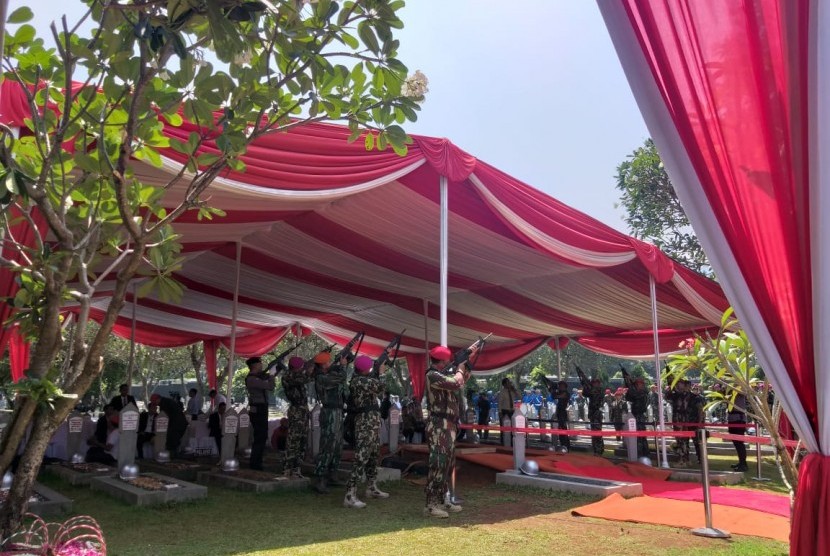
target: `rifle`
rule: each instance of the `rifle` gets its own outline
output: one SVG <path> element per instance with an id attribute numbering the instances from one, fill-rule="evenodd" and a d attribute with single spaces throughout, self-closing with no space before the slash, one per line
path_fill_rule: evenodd
<path id="1" fill-rule="evenodd" d="M 373 363 L 373 373 L 379 373 L 380 367 L 385 364 L 394 365 L 398 355 L 402 337 L 406 330 L 405 328 L 401 333 L 392 339 L 377 359 Z M 394 355 L 390 363 L 389 351 L 394 349 Z"/>
<path id="2" fill-rule="evenodd" d="M 590 387 L 590 382 L 585 374 L 577 364 L 576 368 L 577 374 L 584 388 L 586 389 Z"/>
<path id="3" fill-rule="evenodd" d="M 623 366 L 624 365 L 620 364 L 620 369 L 621 369 L 624 382 L 627 388 L 633 388 L 634 386 L 634 382 L 632 378 Z"/>
<path id="4" fill-rule="evenodd" d="M 356 333 L 354 337 L 349 341 L 339 353 L 335 360 L 345 357 L 348 363 L 352 363 L 356 356 L 356 354 L 359 350 L 359 346 L 355 353 L 351 351 L 355 344 L 359 342 L 362 343 L 365 332 L 361 331 Z"/>
<path id="5" fill-rule="evenodd" d="M 468 370 L 472 370 L 474 362 L 470 362 L 469 358 L 474 349 L 478 349 L 476 359 L 478 358 L 478 354 L 483 350 L 487 340 L 493 333 L 489 333 L 485 338 L 480 337 L 472 344 L 471 344 L 469 348 L 462 348 L 455 353 L 453 357 L 453 366 L 456 367 L 466 362 L 468 363 Z"/>
<path id="6" fill-rule="evenodd" d="M 268 372 L 272 367 L 278 366 L 280 371 L 285 368 L 283 361 L 285 357 L 295 350 L 301 345 L 305 342 L 305 339 L 300 339 L 300 341 L 292 347 L 276 355 L 275 359 L 271 361 L 265 369 L 265 372 Z"/>

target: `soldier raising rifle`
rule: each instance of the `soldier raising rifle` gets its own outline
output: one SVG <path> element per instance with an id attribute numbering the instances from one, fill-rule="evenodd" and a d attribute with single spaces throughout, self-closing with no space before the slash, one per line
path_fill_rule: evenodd
<path id="1" fill-rule="evenodd" d="M 588 400 L 588 415 L 590 423 L 590 429 L 593 431 L 601 431 L 603 419 L 602 406 L 604 399 L 604 390 L 600 379 L 595 377 L 589 381 L 583 371 L 577 366 L 577 372 L 583 387 L 583 394 Z M 604 439 L 600 436 L 592 436 L 592 446 L 594 455 L 602 456 L 604 452 Z"/>

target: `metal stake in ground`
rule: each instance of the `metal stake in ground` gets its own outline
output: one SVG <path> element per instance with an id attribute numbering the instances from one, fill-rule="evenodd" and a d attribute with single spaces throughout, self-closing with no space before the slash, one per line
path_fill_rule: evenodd
<path id="1" fill-rule="evenodd" d="M 713 538 L 731 538 L 730 532 L 713 528 L 712 523 L 712 519 L 711 504 L 709 486 L 709 473 L 708 462 L 707 445 L 708 430 L 701 428 L 698 432 L 701 449 L 702 471 L 702 482 L 704 503 L 705 515 L 705 528 L 691 529 L 691 533 L 698 536 Z"/>
<path id="2" fill-rule="evenodd" d="M 771 480 L 762 476 L 762 457 L 761 446 L 760 442 L 756 442 L 756 469 L 757 473 L 753 480 L 761 482 L 765 482 Z M 760 424 L 756 420 L 755 428 L 756 434 L 756 438 L 759 439 L 761 435 L 761 428 Z"/>

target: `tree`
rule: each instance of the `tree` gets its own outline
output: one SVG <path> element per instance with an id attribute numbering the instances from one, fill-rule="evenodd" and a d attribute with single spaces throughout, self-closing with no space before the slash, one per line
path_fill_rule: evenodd
<path id="1" fill-rule="evenodd" d="M 0 220 L 6 233 L 3 241 L 17 252 L 0 260 L 0 267 L 16 273 L 20 288 L 14 300 L 15 318 L 33 345 L 27 377 L 18 387 L 20 398 L 0 451 L 0 470 L 7 469 L 28 424 L 33 426 L 0 519 L 0 530 L 5 538 L 19 526 L 48 441 L 82 394 L 102 372 L 102 356 L 132 280 L 139 275 L 145 277 L 137 290 L 139 297 L 154 292 L 164 301 L 177 300 L 183 288 L 171 275 L 183 262 L 173 224 L 185 211 L 197 211 L 199 218 L 222 217 L 221 209 L 208 206 L 206 191 L 217 175 L 229 168 L 243 172 L 246 147 L 261 136 L 324 120 L 347 122 L 353 141 L 363 135 L 366 147 L 405 152 L 409 139 L 401 125 L 414 119 L 426 89 L 426 81 L 420 73 L 408 80 L 406 67 L 398 59 L 394 30 L 404 26 L 397 15 L 402 1 L 384 0 L 302 2 L 297 0 L 84 0 L 88 9 L 81 20 L 71 25 L 65 17 L 51 26 L 47 43 L 27 21 L 33 16 L 27 6 L 10 13 L 3 51 L 4 78 L 19 84 L 29 110 L 21 131 L 0 127 Z M 161 165 L 160 148 L 175 150 L 188 160 L 180 172 L 164 185 L 140 181 L 137 164 Z M 104 280 L 112 283 L 108 308 L 96 317 L 101 325 L 91 342 L 85 341 L 92 300 Z M 76 331 L 61 360 L 65 332 L 61 325 L 67 301 L 73 304 Z M 170 138 L 163 133 L 165 126 L 181 126 L 184 118 L 199 127 L 185 138 Z M 19 221 L 26 221 L 36 233 L 31 245 L 10 232 Z M 216 150 L 199 150 L 207 140 L 215 141 Z"/>
<path id="2" fill-rule="evenodd" d="M 776 462 L 784 483 L 788 487 L 791 503 L 797 489 L 798 473 L 797 466 L 800 450 L 790 451 L 785 447 L 779 426 L 782 410 L 779 400 L 769 405 L 770 383 L 760 378 L 764 375 L 759 366 L 753 349 L 744 331 L 739 326 L 731 308 L 723 314 L 721 327 L 716 337 L 698 337 L 686 342 L 686 354 L 669 356 L 667 379 L 672 386 L 681 379 L 696 373 L 714 383 L 719 383 L 724 387 L 723 391 L 707 391 L 707 408 L 726 403 L 730 407 L 738 407 L 733 405 L 737 396 L 742 393 L 746 398 L 746 421 L 760 423 L 768 432 L 775 451 Z M 759 388 L 753 387 L 759 382 L 763 385 Z"/>
<path id="3" fill-rule="evenodd" d="M 620 201 L 627 214 L 625 219 L 630 228 L 630 232 L 636 237 L 653 243 L 671 257 L 688 267 L 708 275 L 712 274 L 708 260 L 696 237 L 677 197 L 652 139 L 648 138 L 642 147 L 638 148 L 623 162 L 617 168 L 617 187 L 622 193 Z"/>

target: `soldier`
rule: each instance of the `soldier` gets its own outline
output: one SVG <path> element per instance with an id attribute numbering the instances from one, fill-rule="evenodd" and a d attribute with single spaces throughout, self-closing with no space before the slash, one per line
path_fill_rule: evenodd
<path id="1" fill-rule="evenodd" d="M 275 385 L 275 369 L 270 372 L 264 372 L 261 357 L 251 357 L 245 362 L 249 369 L 249 373 L 245 380 L 246 387 L 248 395 L 250 423 L 253 430 L 253 439 L 250 460 L 250 468 L 254 470 L 262 470 L 264 449 L 267 441 L 268 417 L 268 392 L 273 392 Z"/>
<path id="2" fill-rule="evenodd" d="M 346 398 L 346 368 L 348 364 L 348 354 L 345 349 L 340 356 L 337 364 L 332 364 L 332 355 L 328 352 L 322 352 L 314 358 L 314 378 L 317 400 L 322 406 L 320 414 L 320 444 L 315 469 L 315 489 L 320 493 L 328 493 L 328 484 L 335 486 L 344 486 L 337 476 L 342 451 L 343 433 L 343 409 Z"/>
<path id="3" fill-rule="evenodd" d="M 660 413 L 658 412 L 659 400 L 658 391 L 658 387 L 656 384 L 652 384 L 649 391 L 648 396 L 648 406 L 652 412 L 652 416 L 653 420 L 659 422 L 660 416 L 659 418 Z"/>
<path id="4" fill-rule="evenodd" d="M 577 419 L 580 421 L 585 421 L 585 414 L 586 400 L 584 396 L 583 390 L 577 390 L 577 394 L 574 402 L 577 408 Z"/>
<path id="5" fill-rule="evenodd" d="M 690 422 L 700 424 L 688 428 L 696 434 L 692 439 L 695 447 L 698 463 L 702 464 L 701 455 L 701 447 L 697 432 L 704 422 L 705 418 L 705 414 L 704 410 L 705 404 L 705 399 L 700 393 L 700 385 L 694 384 L 691 389 L 690 417 L 691 416 Z"/>
<path id="6" fill-rule="evenodd" d="M 380 410 L 377 400 L 383 391 L 383 385 L 379 377 L 387 368 L 383 363 L 377 371 L 373 371 L 373 362 L 370 357 L 362 355 L 355 358 L 354 365 L 355 373 L 350 382 L 349 388 L 355 415 L 355 441 L 354 462 L 351 474 L 346 486 L 346 493 L 343 504 L 346 508 L 362 508 L 367 505 L 357 498 L 357 485 L 365 473 L 367 485 L 366 497 L 377 498 L 388 498 L 389 494 L 380 490 L 377 485 L 377 467 L 380 451 L 379 431 L 380 427 Z"/>
<path id="7" fill-rule="evenodd" d="M 567 383 L 563 380 L 556 383 L 544 376 L 545 384 L 556 403 L 556 412 L 557 428 L 561 430 L 568 430 L 568 407 L 570 400 L 570 396 Z M 570 450 L 570 436 L 566 434 L 559 434 L 559 440 L 560 444 L 565 450 Z"/>
<path id="8" fill-rule="evenodd" d="M 623 430 L 624 424 L 624 416 L 628 409 L 628 405 L 623 396 L 623 392 L 622 388 L 618 388 L 615 393 L 609 411 L 609 415 L 610 419 L 613 424 L 616 431 L 620 431 Z M 620 441 L 621 437 L 617 436 L 617 440 Z"/>
<path id="9" fill-rule="evenodd" d="M 593 378 L 589 381 L 586 376 L 582 372 L 578 370 L 581 383 L 583 387 L 583 392 L 588 401 L 588 416 L 590 423 L 590 429 L 593 431 L 602 431 L 603 416 L 602 411 L 602 405 L 604 401 L 604 391 L 600 378 Z M 600 436 L 592 436 L 592 446 L 594 455 L 602 456 L 604 452 L 604 439 Z"/>
<path id="10" fill-rule="evenodd" d="M 286 446 L 286 454 L 284 472 L 285 478 L 303 478 L 300 469 L 300 464 L 304 457 L 308 434 L 309 414 L 306 391 L 306 385 L 314 380 L 310 373 L 311 369 L 301 357 L 292 357 L 289 361 L 288 371 L 282 375 L 282 384 L 285 397 L 289 403 L 288 416 L 288 436 Z"/>
<path id="11" fill-rule="evenodd" d="M 687 430 L 687 426 L 683 424 L 690 421 L 691 398 L 690 393 L 687 389 L 687 381 L 683 380 L 679 380 L 669 394 L 669 401 L 671 405 L 674 424 L 673 427 L 675 431 L 683 431 Z M 685 437 L 677 437 L 676 440 L 679 467 L 688 467 L 689 463 L 689 438 Z"/>
<path id="12" fill-rule="evenodd" d="M 648 392 L 645 386 L 645 382 L 643 378 L 639 377 L 633 380 L 626 374 L 624 374 L 625 382 L 628 388 L 626 395 L 626 399 L 631 405 L 631 411 L 635 418 L 638 431 L 646 431 L 648 403 Z M 649 454 L 648 439 L 644 436 L 642 437 L 637 437 L 638 457 L 647 457 Z"/>
<path id="13" fill-rule="evenodd" d="M 615 396 L 612 392 L 610 388 L 605 388 L 605 394 L 603 399 L 603 403 L 607 406 L 609 413 L 610 414 L 611 407 L 615 400 Z"/>
<path id="14" fill-rule="evenodd" d="M 462 510 L 461 506 L 453 504 L 446 496 L 450 471 L 454 463 L 454 452 L 459 410 L 456 392 L 462 388 L 470 376 L 469 362 L 462 363 L 453 371 L 450 367 L 451 351 L 445 346 L 436 346 L 430 352 L 430 365 L 426 374 L 427 395 L 429 414 L 426 431 L 429 447 L 429 467 L 424 514 L 429 517 L 448 518 L 448 511 L 457 512 Z M 470 355 L 475 357 L 476 347 Z"/>

